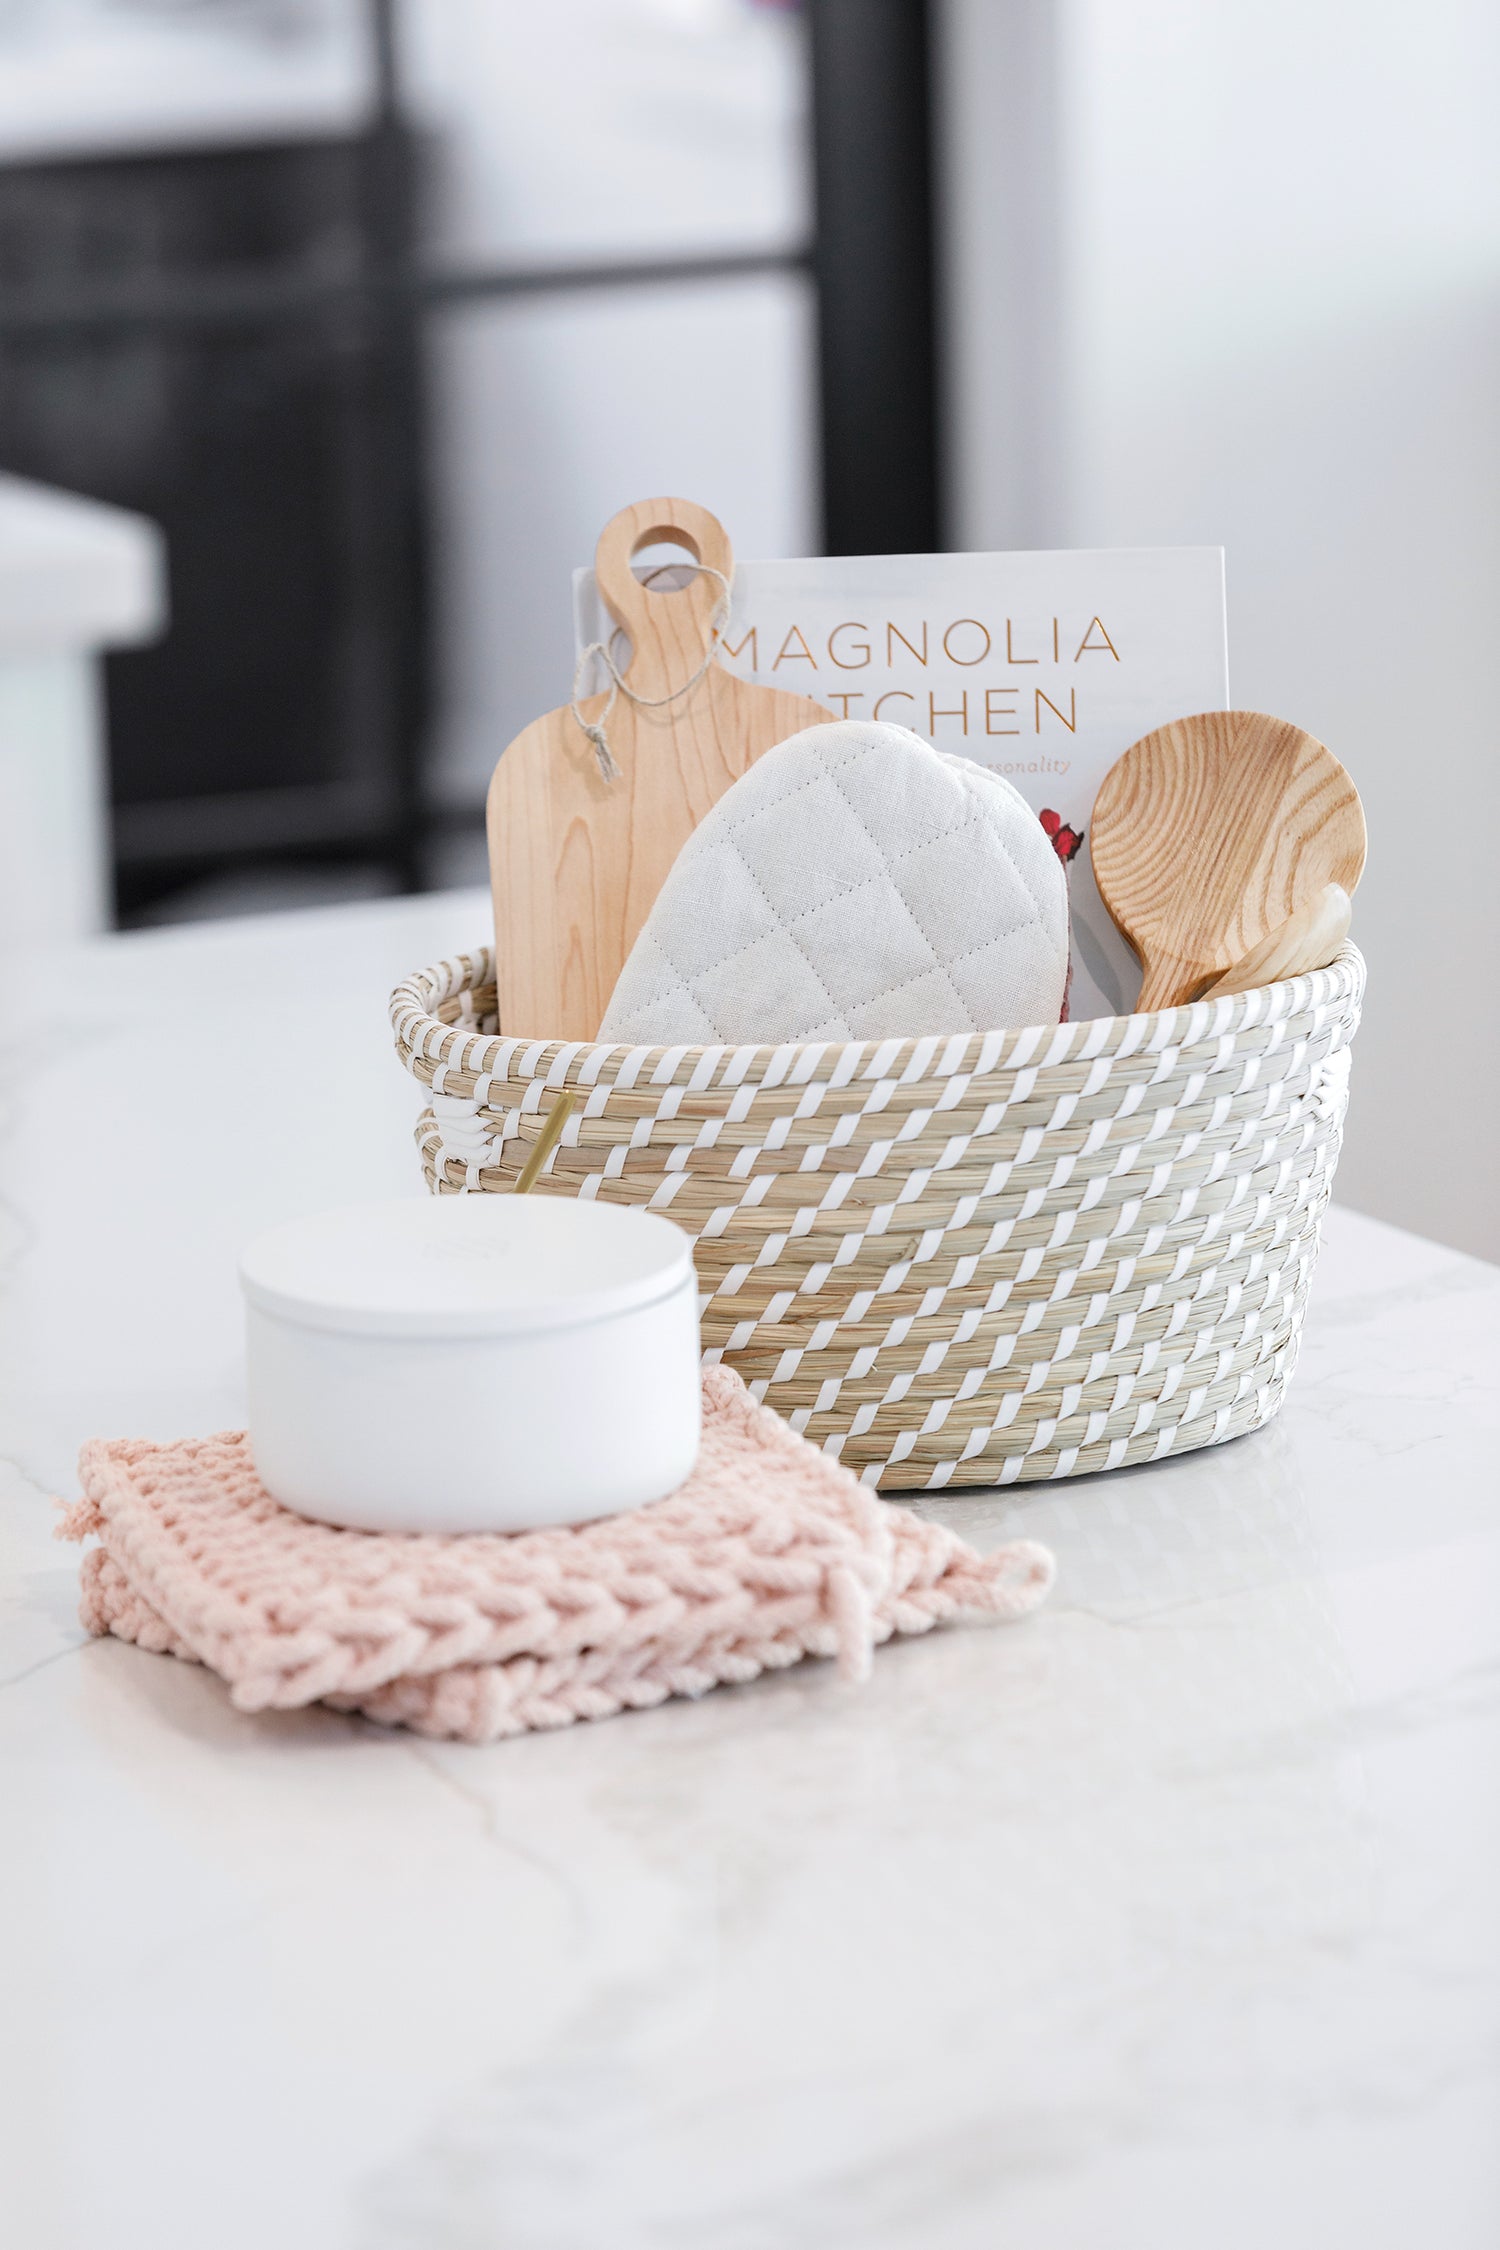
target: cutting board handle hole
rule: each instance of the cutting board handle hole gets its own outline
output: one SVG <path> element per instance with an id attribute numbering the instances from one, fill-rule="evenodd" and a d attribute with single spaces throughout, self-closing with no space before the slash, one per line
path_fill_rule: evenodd
<path id="1" fill-rule="evenodd" d="M 630 567 L 634 576 L 649 595 L 674 595 L 686 591 L 694 585 L 703 573 L 696 567 L 700 559 L 685 537 L 644 539 L 632 554 Z"/>
<path id="2" fill-rule="evenodd" d="M 603 530 L 596 550 L 596 575 L 601 595 L 610 614 L 636 638 L 635 626 L 645 626 L 654 615 L 664 628 L 670 616 L 672 637 L 679 635 L 684 613 L 691 615 L 705 634 L 733 569 L 732 550 L 722 527 L 710 512 L 691 502 L 670 498 L 639 503 L 617 514 Z M 691 569 L 694 563 L 712 568 Z"/>

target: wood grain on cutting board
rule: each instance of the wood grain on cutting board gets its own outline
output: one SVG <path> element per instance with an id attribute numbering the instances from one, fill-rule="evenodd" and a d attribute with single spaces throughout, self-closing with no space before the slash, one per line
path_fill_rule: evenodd
<path id="1" fill-rule="evenodd" d="M 602 776 L 594 746 L 565 706 L 523 729 L 499 760 L 488 795 L 488 825 L 500 1028 L 506 1035 L 585 1040 L 594 1036 L 622 965 L 681 847 L 712 806 L 764 751 L 808 726 L 829 722 L 833 714 L 808 698 L 740 681 L 714 661 L 691 692 L 654 711 L 617 695 L 607 722 L 608 743 L 621 772 L 612 782 Z M 704 660 L 723 587 L 707 570 L 676 592 L 643 587 L 630 567 L 641 547 L 672 541 L 727 578 L 733 573 L 731 544 L 718 520 L 695 503 L 669 498 L 641 502 L 614 516 L 601 535 L 595 557 L 599 591 L 610 617 L 628 634 L 632 653 L 625 679 L 638 696 L 656 699 L 684 686 Z M 579 706 L 595 722 L 609 700 L 601 693 Z"/>

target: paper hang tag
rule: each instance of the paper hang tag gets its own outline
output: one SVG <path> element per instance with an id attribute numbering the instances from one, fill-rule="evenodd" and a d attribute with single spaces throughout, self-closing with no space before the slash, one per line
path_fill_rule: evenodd
<path id="1" fill-rule="evenodd" d="M 1111 764 L 1131 743 L 1173 718 L 1229 706 L 1223 549 L 1166 548 L 740 561 L 720 661 L 741 678 L 814 698 L 838 716 L 890 719 L 1007 776 L 1037 812 L 1068 872 L 1073 929 L 1072 1019 L 1129 1012 L 1139 984 L 1139 968 L 1097 894 L 1088 847 L 1093 798 Z M 574 576 L 575 629 L 580 649 L 608 628 L 590 570 Z"/>

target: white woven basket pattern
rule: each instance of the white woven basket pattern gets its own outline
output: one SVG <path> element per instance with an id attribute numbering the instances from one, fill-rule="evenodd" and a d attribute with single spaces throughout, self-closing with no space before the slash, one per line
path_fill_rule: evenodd
<path id="1" fill-rule="evenodd" d="M 1329 968 L 1276 986 L 1159 1013 L 954 1038 L 798 1046 L 641 1048 L 504 1039 L 485 1029 L 494 1007 L 490 954 L 478 950 L 412 976 L 391 999 L 398 1052 L 432 1097 L 417 1126 L 426 1175 L 437 1192 L 499 1191 L 512 1185 L 551 1105 L 565 1087 L 580 1096 L 538 1189 L 667 1209 L 696 1237 L 706 1347 L 811 1439 L 887 1489 L 1001 1483 L 1105 1469 L 1227 1439 L 1272 1417 L 1289 1378 L 1340 1139 L 1364 964 L 1349 946 Z"/>

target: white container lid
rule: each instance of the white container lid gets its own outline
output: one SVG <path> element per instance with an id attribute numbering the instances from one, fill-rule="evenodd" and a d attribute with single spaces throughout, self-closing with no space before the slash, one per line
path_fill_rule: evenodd
<path id="1" fill-rule="evenodd" d="M 249 1304 L 300 1325 L 339 1332 L 423 1338 L 506 1334 L 583 1324 L 656 1303 L 691 1280 L 692 1240 L 672 1220 L 640 1209 L 554 1197 L 475 1194 L 352 1205 L 283 1224 L 257 1237 L 242 1255 L 239 1278 Z"/>

